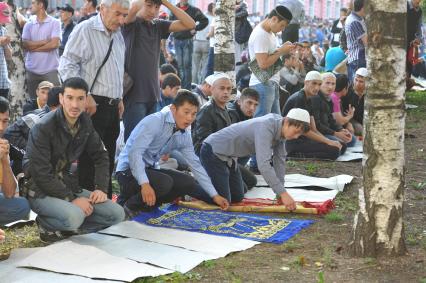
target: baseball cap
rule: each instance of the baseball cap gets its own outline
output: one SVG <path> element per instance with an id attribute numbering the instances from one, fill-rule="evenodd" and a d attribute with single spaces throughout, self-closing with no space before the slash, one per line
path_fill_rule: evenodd
<path id="1" fill-rule="evenodd" d="M 66 6 L 61 7 L 57 7 L 57 10 L 65 11 L 68 12 L 72 12 L 70 13 L 74 14 L 74 8 L 68 4 L 64 5 Z"/>
<path id="2" fill-rule="evenodd" d="M 310 116 L 308 111 L 300 108 L 292 108 L 288 113 L 286 117 L 295 120 L 303 122 L 310 124 Z"/>
<path id="3" fill-rule="evenodd" d="M 321 74 L 317 71 L 311 71 L 307 73 L 305 77 L 305 81 L 311 81 L 315 80 L 322 81 L 322 79 Z"/>
<path id="4" fill-rule="evenodd" d="M 39 82 L 38 89 L 49 88 L 49 89 L 53 87 L 54 86 L 51 82 L 47 81 L 42 81 L 40 84 Z"/>
<path id="5" fill-rule="evenodd" d="M 368 77 L 368 71 L 365 67 L 361 67 L 363 68 L 359 68 L 356 72 L 356 76 L 357 75 L 364 77 Z"/>
<path id="6" fill-rule="evenodd" d="M 4 2 L 0 2 L 0 24 L 12 23 L 11 22 L 11 13 L 8 4 Z"/>

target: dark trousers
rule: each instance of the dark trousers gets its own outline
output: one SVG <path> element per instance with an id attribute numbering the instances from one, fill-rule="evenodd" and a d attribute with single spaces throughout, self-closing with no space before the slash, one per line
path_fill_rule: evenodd
<path id="1" fill-rule="evenodd" d="M 143 118 L 151 114 L 156 112 L 156 102 L 150 102 L 146 103 L 140 102 L 134 102 L 130 100 L 126 100 L 124 106 L 123 120 L 124 126 L 124 141 L 127 141 L 132 131 Z"/>
<path id="2" fill-rule="evenodd" d="M 9 94 L 10 90 L 8 89 L 0 89 L 0 96 L 1 96 L 7 99 L 8 101 L 9 99 Z"/>
<path id="3" fill-rule="evenodd" d="M 227 162 L 221 160 L 213 153 L 211 145 L 207 143 L 203 143 L 200 152 L 200 160 L 203 166 L 207 172 L 216 190 L 221 196 L 225 198 L 230 202 L 239 202 L 243 199 L 244 195 L 244 186 L 241 172 L 239 167 L 234 160 L 231 167 L 228 166 Z"/>
<path id="4" fill-rule="evenodd" d="M 119 126 L 119 117 L 118 106 L 109 104 L 104 101 L 97 101 L 97 111 L 92 117 L 92 122 L 94 127 L 104 144 L 109 156 L 110 166 L 110 172 L 108 192 L 108 198 L 112 198 L 112 191 L 111 174 L 113 173 L 116 145 L 116 141 L 118 137 L 120 129 Z M 94 179 L 95 173 L 95 167 L 93 162 L 87 152 L 83 152 L 79 159 L 78 167 L 79 179 L 79 185 L 85 189 L 91 191 L 95 189 Z"/>
<path id="5" fill-rule="evenodd" d="M 177 198 L 187 195 L 209 202 L 211 202 L 210 198 L 192 176 L 175 170 L 165 169 L 144 168 L 151 186 L 155 192 L 156 198 L 156 205 L 173 201 Z M 117 172 L 117 179 L 120 186 L 120 195 L 117 202 L 121 205 L 125 205 L 132 210 L 139 210 L 147 206 L 143 202 L 141 192 L 141 187 L 133 176 L 130 170 L 119 172 Z"/>
<path id="6" fill-rule="evenodd" d="M 362 67 L 366 67 L 366 61 L 364 57 L 363 59 L 359 59 L 350 63 L 348 63 L 348 76 L 349 82 L 353 82 L 355 75 L 355 74 L 358 69 Z"/>
<path id="7" fill-rule="evenodd" d="M 257 182 L 257 179 L 255 175 L 249 169 L 244 166 L 240 164 L 238 164 L 239 170 L 240 170 L 243 181 L 244 189 L 244 193 L 256 186 Z"/>
<path id="8" fill-rule="evenodd" d="M 282 39 L 283 43 L 289 41 L 293 43 L 295 43 L 299 41 L 299 31 L 300 25 L 298 24 L 289 24 L 284 30 L 282 33 Z"/>
<path id="9" fill-rule="evenodd" d="M 335 160 L 342 154 L 346 151 L 346 145 L 342 143 L 342 147 L 341 152 L 337 147 L 331 146 L 321 143 L 314 141 L 305 137 L 301 137 L 294 140 L 287 140 L 286 143 L 287 156 L 289 157 L 304 158 L 308 158 L 328 160 Z"/>

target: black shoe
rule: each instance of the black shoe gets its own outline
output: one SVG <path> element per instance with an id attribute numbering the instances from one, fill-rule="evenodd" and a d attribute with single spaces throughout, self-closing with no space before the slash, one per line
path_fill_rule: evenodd
<path id="1" fill-rule="evenodd" d="M 36 219 L 36 223 L 38 227 L 39 235 L 41 241 L 48 244 L 63 240 L 71 236 L 77 234 L 69 231 L 49 231 L 47 230 L 43 227 L 42 226 L 39 221 L 39 220 L 38 216 Z"/>
<path id="2" fill-rule="evenodd" d="M 152 211 L 155 207 L 155 206 L 152 207 L 145 205 L 144 206 L 138 209 L 130 209 L 126 203 L 123 207 L 125 212 L 126 217 L 125 218 L 126 220 L 130 220 L 142 213 L 144 212 L 148 212 Z"/>

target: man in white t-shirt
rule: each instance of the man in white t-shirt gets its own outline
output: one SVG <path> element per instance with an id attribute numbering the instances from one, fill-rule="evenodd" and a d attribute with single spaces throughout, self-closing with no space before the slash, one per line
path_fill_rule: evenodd
<path id="1" fill-rule="evenodd" d="M 267 18 L 260 22 L 253 30 L 249 39 L 248 44 L 249 53 L 251 60 L 256 59 L 258 64 L 261 69 L 267 69 L 274 65 L 275 63 L 282 55 L 290 53 L 295 47 L 291 42 L 285 42 L 281 47 L 277 46 L 276 33 L 281 32 L 288 24 L 292 20 L 292 15 L 288 8 L 282 6 L 278 6 L 269 13 Z M 260 117 L 270 113 L 280 114 L 279 93 L 279 79 L 280 81 L 279 71 L 268 80 L 269 81 L 262 83 L 253 72 L 251 76 L 249 86 L 254 89 L 259 93 L 259 104 L 256 110 L 254 117 Z M 255 170 L 257 166 L 255 159 L 253 157 L 250 166 Z"/>

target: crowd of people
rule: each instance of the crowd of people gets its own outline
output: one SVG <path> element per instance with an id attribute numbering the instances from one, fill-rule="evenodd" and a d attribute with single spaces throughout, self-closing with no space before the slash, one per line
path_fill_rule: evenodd
<path id="1" fill-rule="evenodd" d="M 78 22 L 74 22 L 74 9 L 69 5 L 59 8 L 60 20 L 48 14 L 48 0 L 33 0 L 30 17 L 18 16 L 23 29 L 22 36 L 29 101 L 23 106 L 23 116 L 9 125 L 10 106 L 8 100 L 10 86 L 5 60 L 10 57 L 9 39 L 4 28 L 0 29 L 1 92 L 0 103 L 0 225 L 25 218 L 31 209 L 38 215 L 36 220 L 42 241 L 51 242 L 76 234 L 92 232 L 114 224 L 164 203 L 188 196 L 218 205 L 225 210 L 233 203 L 241 201 L 245 193 L 256 185 L 256 174 L 261 174 L 277 195 L 278 201 L 292 211 L 297 205 L 284 188 L 285 158 L 312 158 L 322 160 L 335 160 L 363 134 L 364 97 L 369 74 L 366 68 L 365 50 L 367 46 L 364 5 L 364 0 L 355 0 L 351 10 L 342 7 L 340 18 L 332 23 L 303 23 L 304 8 L 290 0 L 284 0 L 255 25 L 251 25 L 245 2 L 237 0 L 235 7 L 235 64 L 237 72 L 237 95 L 233 96 L 234 88 L 231 78 L 227 74 L 214 71 L 215 4 L 211 3 L 206 13 L 182 0 L 173 6 L 168 0 L 115 0 L 86 0 Z M 0 23 L 10 23 L 8 4 L 0 3 Z M 117 179 L 121 190 L 116 203 L 112 201 L 112 176 Z M 409 0 L 408 7 L 421 16 L 418 0 Z M 168 13 L 162 12 L 161 7 L 167 8 Z"/>

